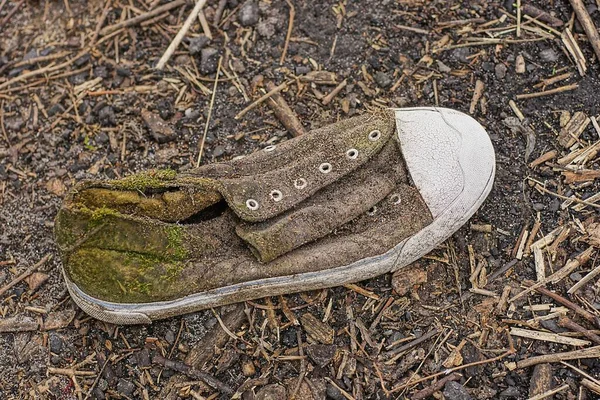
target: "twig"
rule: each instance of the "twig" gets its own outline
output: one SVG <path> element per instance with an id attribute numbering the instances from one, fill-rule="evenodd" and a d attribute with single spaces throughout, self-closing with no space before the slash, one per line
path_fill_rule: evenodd
<path id="1" fill-rule="evenodd" d="M 470 104 L 469 113 L 472 114 L 475 112 L 476 107 L 480 100 L 483 94 L 485 86 L 484 85 L 483 81 L 479 80 L 477 80 L 475 84 L 475 86 L 471 102 Z"/>
<path id="2" fill-rule="evenodd" d="M 288 87 L 289 82 L 284 82 L 271 90 L 251 104 L 245 108 L 239 113 L 234 117 L 237 121 L 241 118 L 247 113 L 266 100 L 276 93 L 277 93 Z"/>
<path id="3" fill-rule="evenodd" d="M 106 19 L 108 15 L 111 10 L 111 0 L 107 0 L 105 6 L 101 15 L 98 21 L 92 38 L 90 44 L 93 48 L 97 40 L 100 33 L 100 30 Z"/>
<path id="4" fill-rule="evenodd" d="M 499 361 L 508 356 L 514 354 L 514 350 L 510 350 L 496 357 L 484 360 L 473 362 L 449 369 L 443 371 L 438 373 L 421 378 L 417 380 L 413 380 L 409 382 L 394 388 L 391 392 L 393 393 L 397 392 L 406 388 L 420 383 L 426 381 L 433 379 L 437 377 L 468 368 L 481 365 L 492 363 Z"/>
<path id="5" fill-rule="evenodd" d="M 196 164 L 196 167 L 199 167 L 204 148 L 206 138 L 209 125 L 211 119 L 214 102 L 217 91 L 218 80 L 221 68 L 222 60 L 221 56 L 218 61 L 218 65 L 214 83 L 213 90 L 210 103 L 209 108 L 202 139 Z"/>
<path id="6" fill-rule="evenodd" d="M 168 359 L 158 355 L 153 358 L 153 363 L 164 366 L 165 367 L 182 373 L 194 379 L 202 380 L 204 382 L 208 385 L 221 392 L 228 395 L 233 395 L 235 391 L 228 385 L 224 383 L 212 375 L 194 368 L 182 362 Z"/>
<path id="7" fill-rule="evenodd" d="M 428 398 L 436 392 L 440 390 L 444 387 L 447 382 L 459 380 L 463 376 L 458 373 L 453 373 L 441 379 L 427 388 L 424 389 L 414 394 L 411 398 L 413 400 L 419 400 Z"/>
<path id="8" fill-rule="evenodd" d="M 566 200 L 572 201 L 578 203 L 586 205 L 591 207 L 600 208 L 599 204 L 592 203 L 575 197 L 567 197 L 551 191 L 545 188 L 541 185 L 540 184 L 536 184 L 535 188 L 541 191 L 561 199 Z"/>
<path id="9" fill-rule="evenodd" d="M 268 99 L 267 103 L 274 112 L 275 115 L 282 124 L 290 133 L 294 137 L 296 137 L 305 134 L 305 130 L 301 123 L 294 112 L 289 106 L 283 97 L 280 93 L 275 93 Z M 270 81 L 265 84 L 268 91 L 273 90 L 276 86 Z"/>
<path id="10" fill-rule="evenodd" d="M 521 369 L 544 363 L 551 363 L 568 360 L 591 358 L 596 358 L 600 357 L 600 346 L 595 346 L 595 347 L 567 352 L 555 353 L 532 357 L 515 362 L 510 362 L 506 364 L 509 370 Z"/>
<path id="11" fill-rule="evenodd" d="M 586 275 L 579 281 L 574 285 L 566 292 L 569 294 L 573 294 L 575 293 L 591 280 L 597 276 L 600 272 L 600 265 L 596 267 Z"/>
<path id="12" fill-rule="evenodd" d="M 207 0 L 198 0 L 195 5 L 194 8 L 173 40 L 170 44 L 165 52 L 158 62 L 155 68 L 159 70 L 162 70 L 168 61 L 187 33 L 192 24 L 205 4 Z"/>
<path id="13" fill-rule="evenodd" d="M 220 20 L 221 18 L 226 5 L 227 5 L 227 0 L 220 0 L 214 15 L 213 25 L 218 26 L 219 26 Z"/>
<path id="14" fill-rule="evenodd" d="M 283 65 L 287 52 L 287 51 L 291 36 L 293 27 L 295 15 L 295 9 L 293 4 L 290 0 L 286 0 L 287 3 L 290 9 L 289 12 L 289 19 L 287 32 L 285 41 L 284 46 L 280 60 L 280 65 Z"/>
<path id="15" fill-rule="evenodd" d="M 516 36 L 518 39 L 521 35 L 521 0 L 517 0 L 516 3 L 517 21 L 516 32 Z"/>
<path id="16" fill-rule="evenodd" d="M 597 345 L 600 345 L 600 337 L 591 331 L 588 330 L 583 327 L 565 316 L 559 318 L 558 325 L 571 330 L 582 334 Z"/>
<path id="17" fill-rule="evenodd" d="M 516 95 L 517 100 L 527 99 L 541 97 L 546 96 L 564 92 L 574 90 L 578 88 L 578 84 L 572 84 L 548 90 L 539 92 L 529 93 Z"/>
<path id="18" fill-rule="evenodd" d="M 596 317 L 592 314 L 578 305 L 563 297 L 545 288 L 538 287 L 540 288 L 535 288 L 537 292 L 551 298 L 560 303 L 566 307 L 572 310 L 590 322 L 596 325 L 596 326 L 600 326 Z M 526 284 L 531 282 L 530 281 L 526 281 Z"/>
<path id="19" fill-rule="evenodd" d="M 324 105 L 328 105 L 342 89 L 346 86 L 347 82 L 347 80 L 345 79 L 337 86 L 327 95 L 323 98 L 322 103 Z"/>
<path id="20" fill-rule="evenodd" d="M 552 396 L 552 395 L 560 392 L 570 387 L 566 384 L 564 385 L 559 387 L 555 389 L 550 390 L 535 396 L 529 398 L 528 400 L 542 400 Z"/>
<path id="21" fill-rule="evenodd" d="M 233 340 L 237 341 L 239 338 L 232 332 L 228 328 L 223 322 L 219 315 L 215 312 L 215 310 L 211 308 L 211 310 L 213 313 L 222 329 L 224 330 L 226 334 L 232 338 Z"/>
<path id="22" fill-rule="evenodd" d="M 51 254 L 46 254 L 42 259 L 35 264 L 26 269 L 26 270 L 17 277 L 0 289 L 0 297 L 7 291 L 14 286 L 23 280 L 34 272 L 46 262 L 51 258 Z"/>
<path id="23" fill-rule="evenodd" d="M 438 331 L 435 327 L 434 329 L 418 338 L 398 348 L 389 351 L 385 353 L 388 357 L 397 355 L 414 347 L 438 334 Z"/>
<path id="24" fill-rule="evenodd" d="M 208 22 L 203 11 L 198 12 L 198 18 L 203 31 L 203 32 L 208 39 L 212 40 L 213 38 Z"/>
<path id="25" fill-rule="evenodd" d="M 598 59 L 600 62 L 600 36 L 582 0 L 569 0 L 572 6 L 579 21 L 583 28 Z"/>
<path id="26" fill-rule="evenodd" d="M 1 23 L 0 21 L 0 27 L 1 27 L 7 23 L 10 19 L 18 10 L 25 1 L 26 0 L 21 0 L 20 2 L 16 4 L 13 8 L 2 21 Z"/>
<path id="27" fill-rule="evenodd" d="M 340 392 L 346 399 L 351 400 L 356 400 L 355 398 L 346 391 L 343 389 L 338 385 L 330 378 L 329 377 L 325 377 L 325 381 L 326 380 Z"/>
<path id="28" fill-rule="evenodd" d="M 171 2 L 167 3 L 148 12 L 126 20 L 110 26 L 106 27 L 100 31 L 100 35 L 104 36 L 116 31 L 120 29 L 136 25 L 143 21 L 154 17 L 161 14 L 166 11 L 173 9 L 185 4 L 187 0 L 176 0 Z"/>

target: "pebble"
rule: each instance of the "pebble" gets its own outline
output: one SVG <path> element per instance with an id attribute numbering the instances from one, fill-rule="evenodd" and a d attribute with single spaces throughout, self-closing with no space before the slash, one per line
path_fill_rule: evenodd
<path id="1" fill-rule="evenodd" d="M 47 110 L 49 116 L 53 116 L 57 114 L 62 113 L 66 110 L 65 109 L 61 104 L 57 103 L 58 104 L 55 104 Z"/>
<path id="2" fill-rule="evenodd" d="M 548 48 L 544 50 L 543 50 L 539 53 L 540 59 L 545 62 L 555 62 L 558 60 L 559 56 L 557 52 L 552 48 Z"/>
<path id="3" fill-rule="evenodd" d="M 159 143 L 165 143 L 177 139 L 177 134 L 173 128 L 158 115 L 148 110 L 142 110 L 141 113 L 142 118 L 146 126 L 149 130 L 152 137 Z"/>
<path id="4" fill-rule="evenodd" d="M 495 66 L 495 74 L 498 79 L 504 79 L 506 75 L 507 71 L 507 69 L 506 65 L 500 63 Z"/>
<path id="5" fill-rule="evenodd" d="M 271 384 L 265 386 L 259 390 L 255 397 L 255 400 L 283 400 L 287 399 L 287 395 L 285 387 L 278 384 Z"/>
<path id="6" fill-rule="evenodd" d="M 200 53 L 203 48 L 209 43 L 210 39 L 204 35 L 200 35 L 200 36 L 193 38 L 189 39 L 189 50 L 192 55 L 196 55 Z"/>
<path id="7" fill-rule="evenodd" d="M 100 65 L 102 66 L 98 66 L 93 69 L 93 75 L 94 77 L 107 78 L 108 76 L 108 69 L 106 66 Z"/>
<path id="8" fill-rule="evenodd" d="M 210 74 L 216 72 L 218 64 L 218 50 L 214 48 L 209 47 L 201 49 L 200 72 L 203 74 Z"/>
<path id="9" fill-rule="evenodd" d="M 314 361 L 319 367 L 324 367 L 329 364 L 335 355 L 337 347 L 334 345 L 322 345 L 316 344 L 307 346 L 306 351 L 310 359 Z"/>
<path id="10" fill-rule="evenodd" d="M 452 50 L 451 56 L 453 59 L 464 63 L 468 63 L 470 61 L 466 58 L 470 55 L 470 50 L 467 48 L 458 48 L 453 51 Z"/>
<path id="11" fill-rule="evenodd" d="M 118 392 L 126 396 L 131 396 L 135 390 L 135 386 L 131 381 L 124 379 L 120 378 L 118 382 L 116 387 Z"/>
<path id="12" fill-rule="evenodd" d="M 440 60 L 436 60 L 437 65 L 440 72 L 445 73 L 451 72 L 451 68 L 445 64 L 441 61 Z"/>
<path id="13" fill-rule="evenodd" d="M 116 120 L 116 115 L 115 115 L 113 107 L 109 105 L 108 105 L 104 107 L 98 112 L 98 119 L 101 125 L 104 126 L 115 126 L 117 121 Z"/>
<path id="14" fill-rule="evenodd" d="M 443 392 L 443 394 L 446 400 L 471 400 L 472 398 L 468 391 L 459 383 L 454 381 L 450 381 L 446 383 Z"/>
<path id="15" fill-rule="evenodd" d="M 214 157 L 218 157 L 222 156 L 225 152 L 225 150 L 224 146 L 218 145 L 214 148 L 214 149 L 212 153 Z"/>
<path id="16" fill-rule="evenodd" d="M 512 398 L 517 399 L 521 398 L 520 395 L 519 390 L 514 386 L 509 386 L 508 388 L 499 393 L 499 398 L 504 399 Z"/>
<path id="17" fill-rule="evenodd" d="M 386 73 L 379 71 L 375 74 L 374 78 L 377 83 L 380 87 L 385 88 L 389 87 L 392 83 L 392 80 Z"/>
<path id="18" fill-rule="evenodd" d="M 580 272 L 575 272 L 569 275 L 570 279 L 574 281 L 574 282 L 578 282 L 583 278 Z"/>
<path id="19" fill-rule="evenodd" d="M 257 3 L 253 1 L 246 1 L 242 6 L 238 14 L 238 19 L 241 25 L 245 27 L 252 26 L 258 22 L 259 18 L 259 8 Z"/>
<path id="20" fill-rule="evenodd" d="M 49 348 L 52 353 L 59 355 L 62 351 L 64 347 L 64 342 L 62 338 L 57 334 L 53 332 L 52 331 L 49 335 L 48 340 Z"/>

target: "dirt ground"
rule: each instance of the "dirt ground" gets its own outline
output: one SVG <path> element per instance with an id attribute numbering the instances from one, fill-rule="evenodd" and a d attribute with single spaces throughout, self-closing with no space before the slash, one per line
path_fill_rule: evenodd
<path id="1" fill-rule="evenodd" d="M 520 14 L 512 1 L 323 1 L 291 0 L 296 13 L 283 62 L 290 13 L 287 0 L 209 1 L 203 11 L 213 38 L 207 40 L 197 19 L 163 71 L 153 69 L 194 6 L 181 0 L 173 8 L 114 31 L 113 25 L 163 6 L 162 1 L 3 1 L 0 9 L 0 399 L 174 399 L 178 398 L 309 399 L 526 399 L 531 398 L 600 399 L 599 337 L 600 285 L 595 277 L 600 231 L 597 224 L 598 128 L 595 119 L 600 112 L 599 62 L 568 0 L 524 1 Z M 438 105 L 471 113 L 488 131 L 497 153 L 497 176 L 492 194 L 469 223 L 431 254 L 395 276 L 387 275 L 352 286 L 254 301 L 156 322 L 149 326 L 112 326 L 86 316 L 70 299 L 62 281 L 52 225 L 62 198 L 75 181 L 87 178 L 113 178 L 152 168 L 188 169 L 194 165 L 210 113 L 202 163 L 226 160 L 292 137 L 266 104 L 258 105 L 237 121 L 234 117 L 266 92 L 267 80 L 277 85 L 290 80 L 282 95 L 307 130 L 377 108 Z M 151 129 L 141 118 L 142 109 L 161 117 L 170 129 Z M 212 107 L 210 94 L 221 55 L 223 67 Z M 587 1 L 587 11 L 600 27 L 599 2 Z M 524 294 L 530 283 L 550 275 L 553 279 Z M 569 31 L 582 51 L 569 55 Z M 550 13 L 531 21 L 531 5 Z M 347 84 L 328 103 L 323 99 L 345 80 Z M 553 89 L 557 91 L 528 99 L 519 95 Z M 555 355 L 554 359 L 533 360 L 542 355 Z"/>

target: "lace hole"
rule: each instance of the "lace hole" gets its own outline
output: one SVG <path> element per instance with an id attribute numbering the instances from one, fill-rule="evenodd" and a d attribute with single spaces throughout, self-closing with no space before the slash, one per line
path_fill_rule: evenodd
<path id="1" fill-rule="evenodd" d="M 330 172 L 331 172 L 332 168 L 331 164 L 329 163 L 322 163 L 319 167 L 320 172 L 326 174 Z"/>
<path id="2" fill-rule="evenodd" d="M 246 204 L 247 208 L 253 211 L 258 209 L 259 208 L 259 204 L 256 200 L 252 199 L 248 199 L 246 202 Z"/>
<path id="3" fill-rule="evenodd" d="M 367 212 L 368 215 L 371 216 L 375 215 L 377 212 L 377 208 L 378 207 L 374 206 L 370 208 Z"/>
<path id="4" fill-rule="evenodd" d="M 358 154 L 358 150 L 354 149 L 349 149 L 346 153 L 347 158 L 353 160 L 357 158 L 359 153 Z"/>
<path id="5" fill-rule="evenodd" d="M 297 189 L 302 189 L 306 187 L 307 186 L 307 182 L 306 179 L 302 178 L 297 178 L 294 183 L 294 187 Z"/>
<path id="6" fill-rule="evenodd" d="M 380 139 L 381 135 L 381 132 L 378 130 L 374 130 L 369 133 L 368 138 L 370 141 L 374 142 Z"/>
<path id="7" fill-rule="evenodd" d="M 267 146 L 262 150 L 266 152 L 271 152 L 275 150 L 276 149 L 276 145 L 268 145 L 270 146 Z"/>
<path id="8" fill-rule="evenodd" d="M 283 196 L 282 192 L 278 190 L 274 190 L 270 192 L 270 197 L 276 202 L 282 200 Z"/>
<path id="9" fill-rule="evenodd" d="M 400 196 L 398 194 L 394 194 L 390 196 L 390 202 L 395 205 L 396 205 L 400 204 L 402 200 Z"/>

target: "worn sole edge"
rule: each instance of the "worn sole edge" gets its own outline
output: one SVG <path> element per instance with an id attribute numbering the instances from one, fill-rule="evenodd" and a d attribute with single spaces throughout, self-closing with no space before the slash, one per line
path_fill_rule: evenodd
<path id="1" fill-rule="evenodd" d="M 461 194 L 452 202 L 448 208 L 429 225 L 414 235 L 404 240 L 384 254 L 360 260 L 348 265 L 321 271 L 263 279 L 233 285 L 187 296 L 176 300 L 150 303 L 114 303 L 101 300 L 86 294 L 63 273 L 67 287 L 76 304 L 88 314 L 97 319 L 116 324 L 149 324 L 153 321 L 193 312 L 209 308 L 263 297 L 332 287 L 373 278 L 398 269 L 409 264 L 427 254 L 449 237 L 470 219 L 491 191 L 495 173 L 495 154 L 487 133 L 474 138 L 480 141 L 476 146 L 462 146 L 459 162 L 465 161 L 474 156 L 473 152 L 477 149 L 477 157 L 489 157 L 490 171 L 472 171 L 482 176 L 465 176 L 465 183 L 485 181 L 485 185 L 477 198 L 466 198 Z M 439 111 L 437 108 L 418 107 L 401 110 Z M 482 146 L 487 150 L 488 154 L 481 154 Z M 445 111 L 456 113 L 454 109 Z M 463 193 L 472 194 L 472 190 Z"/>

